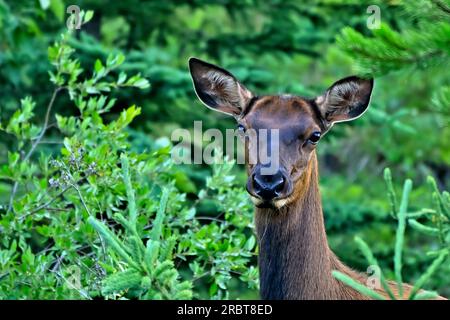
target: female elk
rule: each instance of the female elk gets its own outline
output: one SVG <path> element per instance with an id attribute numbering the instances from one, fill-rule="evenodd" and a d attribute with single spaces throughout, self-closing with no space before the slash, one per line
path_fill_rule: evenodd
<path id="1" fill-rule="evenodd" d="M 331 270 L 339 270 L 365 285 L 366 277 L 341 263 L 330 249 L 327 241 L 318 182 L 318 167 L 315 149 L 319 141 L 330 129 L 334 123 L 356 119 L 367 110 L 373 86 L 373 80 L 353 76 L 337 81 L 322 95 L 313 99 L 308 99 L 290 95 L 266 96 L 256 96 L 242 85 L 232 74 L 223 69 L 192 57 L 189 64 L 195 90 L 199 98 L 208 108 L 234 116 L 241 132 L 252 130 L 257 133 L 246 137 L 246 153 L 248 178 L 247 189 L 255 206 L 255 217 L 259 246 L 260 294 L 263 299 L 368 299 L 363 295 L 333 278 Z M 278 131 L 278 138 L 257 147 L 272 153 L 271 161 L 277 161 L 276 169 L 269 173 L 263 171 L 272 163 L 262 163 L 258 154 L 251 148 L 262 129 Z M 410 287 L 406 286 L 404 291 L 407 295 Z M 383 290 L 379 289 L 380 294 L 386 295 Z"/>

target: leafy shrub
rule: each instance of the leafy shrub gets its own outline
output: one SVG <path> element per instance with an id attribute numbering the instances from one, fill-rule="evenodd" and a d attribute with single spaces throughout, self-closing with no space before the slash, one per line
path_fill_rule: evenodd
<path id="1" fill-rule="evenodd" d="M 252 233 L 251 207 L 243 190 L 234 188 L 233 163 L 228 161 L 213 166 L 213 172 L 197 195 L 188 197 L 177 188 L 177 181 L 189 180 L 184 171 L 172 163 L 170 157 L 170 145 L 162 142 L 152 150 L 141 152 L 132 151 L 128 138 L 127 126 L 142 110 L 134 105 L 122 111 L 116 119 L 108 120 L 108 112 L 115 104 L 115 99 L 106 94 L 127 87 L 148 88 L 148 81 L 137 75 L 129 77 L 123 72 L 117 74 L 116 69 L 126 60 L 122 54 L 110 55 L 105 63 L 97 59 L 92 76 L 86 77 L 68 42 L 71 34 L 64 34 L 61 41 L 49 48 L 49 59 L 55 69 L 49 75 L 55 87 L 42 127 L 33 123 L 35 104 L 31 96 L 21 100 L 21 108 L 0 128 L 17 139 L 17 150 L 8 152 L 8 161 L 0 169 L 0 179 L 10 181 L 13 186 L 7 203 L 0 210 L 0 297 L 10 299 L 125 298 L 160 299 L 227 298 L 231 296 L 229 286 L 247 285 L 253 290 L 257 289 L 257 274 L 254 255 L 256 241 Z M 79 113 L 76 117 L 53 114 L 53 105 L 56 99 L 63 99 L 62 93 L 68 93 L 67 108 L 74 106 Z M 62 141 L 63 145 L 59 153 L 42 152 L 36 157 L 36 150 L 46 151 L 44 137 Z M 207 202 L 217 210 L 214 216 L 199 216 L 196 210 Z M 210 289 L 206 292 L 202 291 L 206 284 Z"/>

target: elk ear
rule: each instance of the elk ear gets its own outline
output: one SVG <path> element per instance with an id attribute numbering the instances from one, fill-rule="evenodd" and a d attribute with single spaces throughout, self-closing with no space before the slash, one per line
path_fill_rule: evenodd
<path id="1" fill-rule="evenodd" d="M 369 103 L 373 86 L 373 79 L 363 79 L 355 76 L 351 76 L 340 80 L 336 82 L 328 89 L 324 95 L 318 97 L 315 101 L 324 120 L 331 125 L 335 122 L 349 121 L 359 117 L 367 110 Z"/>
<path id="2" fill-rule="evenodd" d="M 208 107 L 217 111 L 238 117 L 244 110 L 253 96 L 251 92 L 247 89 L 229 72 L 221 68 L 203 61 L 196 58 L 190 58 L 189 65 L 191 75 L 196 93 L 199 99 Z"/>

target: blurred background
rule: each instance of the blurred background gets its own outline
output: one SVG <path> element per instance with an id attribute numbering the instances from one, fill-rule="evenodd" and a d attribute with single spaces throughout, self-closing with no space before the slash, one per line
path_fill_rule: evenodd
<path id="1" fill-rule="evenodd" d="M 450 97 L 449 54 L 450 49 L 449 4 L 445 1 L 424 0 L 414 1 L 355 1 L 349 0 L 297 1 L 255 0 L 129 1 L 0 0 L 0 120 L 9 118 L 17 110 L 19 100 L 28 94 L 36 100 L 37 122 L 42 121 L 53 86 L 48 80 L 49 63 L 46 50 L 66 27 L 66 6 L 76 4 L 83 10 L 94 10 L 94 17 L 70 41 L 82 66 L 92 66 L 97 58 L 104 59 L 110 53 L 124 53 L 126 60 L 119 70 L 131 73 L 139 73 L 150 81 L 150 88 L 143 90 L 132 89 L 112 94 L 118 101 L 106 117 L 113 118 L 131 102 L 142 107 L 142 111 L 128 130 L 133 151 L 152 150 L 169 139 L 175 128 L 193 129 L 193 120 L 203 120 L 203 129 L 218 128 L 222 130 L 236 127 L 232 119 L 206 109 L 197 99 L 192 87 L 187 65 L 188 58 L 194 56 L 228 69 L 253 92 L 260 94 L 289 93 L 309 97 L 319 95 L 336 80 L 354 74 L 375 76 L 375 85 L 371 106 L 364 116 L 356 121 L 336 125 L 319 145 L 320 180 L 326 225 L 330 246 L 344 262 L 364 272 L 367 264 L 353 243 L 353 237 L 358 234 L 370 244 L 381 265 L 388 270 L 392 270 L 396 221 L 389 216 L 389 203 L 383 177 L 383 168 L 391 168 L 396 192 L 400 195 L 403 179 L 410 178 L 415 182 L 411 198 L 411 210 L 427 207 L 431 201 L 425 181 L 428 175 L 434 176 L 440 190 L 448 190 L 450 179 Z M 436 241 L 419 233 L 409 232 L 406 241 L 404 271 L 406 280 L 415 279 L 424 271 L 432 258 L 423 253 L 437 246 Z M 202 165 L 182 167 L 186 179 L 176 185 L 182 193 L 195 194 L 203 185 L 212 168 Z M 450 296 L 450 267 L 447 263 L 428 285 L 444 295 Z M 15 148 L 15 141 L 0 131 L 0 165 L 6 162 L 8 150 Z M 69 107 L 69 98 L 61 98 L 55 104 L 54 111 L 63 116 L 77 115 L 76 109 Z M 236 288 L 233 297 L 257 297 L 257 291 L 240 286 Z M 11 186 L 0 179 L 0 202 L 7 202 Z M 61 145 L 49 143 L 39 147 L 43 153 L 57 153 Z M 239 183 L 243 188 L 246 178 L 243 165 L 234 169 Z M 379 8 L 381 24 L 377 26 L 373 11 L 367 10 L 371 4 Z M 206 206 L 196 214 L 209 214 Z M 368 22 L 375 22 L 375 29 L 368 28 Z M 56 137 L 57 133 L 49 130 L 49 137 Z"/>

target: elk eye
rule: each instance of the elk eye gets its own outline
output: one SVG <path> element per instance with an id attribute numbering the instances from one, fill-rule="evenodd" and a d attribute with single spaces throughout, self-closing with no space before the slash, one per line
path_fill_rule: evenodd
<path id="1" fill-rule="evenodd" d="M 237 128 L 240 133 L 244 133 L 246 130 L 246 129 L 242 124 L 238 124 Z"/>
<path id="2" fill-rule="evenodd" d="M 308 142 L 312 144 L 317 144 L 317 143 L 320 139 L 321 135 L 322 134 L 318 131 L 315 132 L 314 131 L 308 139 Z"/>

